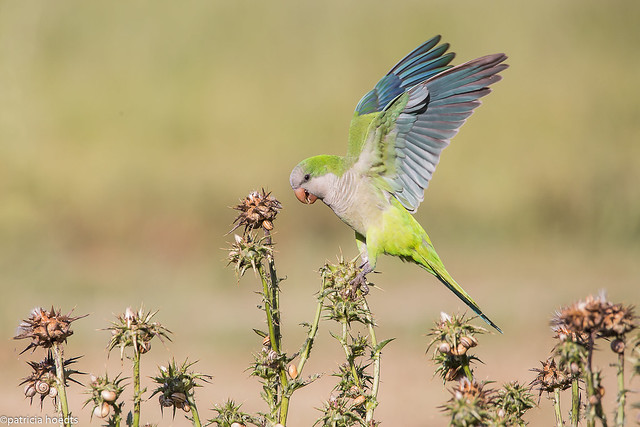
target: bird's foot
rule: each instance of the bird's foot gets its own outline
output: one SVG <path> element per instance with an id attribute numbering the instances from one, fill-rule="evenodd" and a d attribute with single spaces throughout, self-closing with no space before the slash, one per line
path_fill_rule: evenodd
<path id="1" fill-rule="evenodd" d="M 369 284 L 366 279 L 367 274 L 373 271 L 368 262 L 366 262 L 360 266 L 360 270 L 357 274 L 355 278 L 351 280 L 350 285 L 351 285 L 350 296 L 355 299 L 358 289 L 360 289 L 363 295 L 367 295 L 369 291 Z"/>

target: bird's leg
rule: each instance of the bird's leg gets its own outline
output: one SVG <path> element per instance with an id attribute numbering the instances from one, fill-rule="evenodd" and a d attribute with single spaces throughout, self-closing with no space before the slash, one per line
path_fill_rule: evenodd
<path id="1" fill-rule="evenodd" d="M 352 287 L 351 290 L 351 297 L 355 298 L 357 290 L 360 289 L 364 295 L 367 295 L 369 291 L 369 288 L 367 284 L 366 275 L 372 272 L 373 270 L 367 259 L 359 266 L 360 271 L 358 272 L 356 276 L 350 283 Z"/>

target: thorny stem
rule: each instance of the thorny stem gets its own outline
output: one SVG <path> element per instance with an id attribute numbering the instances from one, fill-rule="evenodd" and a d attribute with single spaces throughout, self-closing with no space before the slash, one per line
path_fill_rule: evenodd
<path id="1" fill-rule="evenodd" d="M 556 420 L 556 424 L 558 427 L 562 427 L 564 424 L 562 417 L 562 414 L 560 404 L 560 389 L 561 388 L 558 387 L 554 388 L 554 396 L 553 398 L 554 402 L 555 416 Z"/>
<path id="2" fill-rule="evenodd" d="M 53 345 L 53 351 L 55 360 L 57 383 L 58 396 L 60 401 L 60 410 L 62 417 L 61 425 L 65 427 L 70 427 L 70 422 L 67 398 L 66 394 L 65 379 L 62 349 L 59 344 L 54 342 Z"/>
<path id="3" fill-rule="evenodd" d="M 378 344 L 374 328 L 375 324 L 369 307 L 365 298 L 363 297 L 362 303 L 367 315 L 367 320 L 368 328 L 371 339 L 371 344 L 374 350 L 372 357 L 373 363 L 373 381 L 371 393 L 371 399 L 367 406 L 366 419 L 366 423 L 371 423 L 373 419 L 373 413 L 378 404 L 377 400 L 380 378 L 380 360 L 381 350 L 377 348 Z"/>
<path id="4" fill-rule="evenodd" d="M 322 310 L 324 302 L 324 293 L 326 285 L 326 282 L 323 278 L 322 282 L 322 286 L 318 297 L 318 301 L 317 305 L 314 319 L 312 324 L 309 330 L 308 335 L 303 348 L 300 354 L 300 359 L 297 367 L 298 375 L 301 375 L 303 369 L 310 354 L 317 332 L 322 313 Z"/>
<path id="5" fill-rule="evenodd" d="M 280 329 L 279 290 L 279 281 L 275 266 L 275 259 L 271 256 L 267 256 L 267 264 L 269 272 L 269 280 L 267 281 L 261 267 L 259 272 L 262 279 L 265 299 L 265 310 L 269 331 L 269 335 L 272 348 L 279 356 L 281 355 L 282 339 Z M 280 407 L 280 413 L 278 419 L 279 423 L 286 426 L 290 396 L 286 391 L 288 388 L 288 380 L 285 366 L 281 363 L 278 367 L 281 389 L 278 394 L 281 396 Z M 271 232 L 265 229 L 266 245 L 272 245 Z"/>
<path id="6" fill-rule="evenodd" d="M 624 383 L 624 351 L 618 354 L 617 369 L 618 390 L 617 401 L 617 411 L 616 426 L 623 426 L 625 423 L 625 411 L 626 395 L 626 391 Z"/>
<path id="7" fill-rule="evenodd" d="M 574 377 L 572 380 L 571 390 L 572 388 L 572 399 L 571 420 L 571 424 L 573 427 L 577 427 L 578 425 L 580 409 L 580 397 L 579 382 L 578 377 Z"/>
<path id="8" fill-rule="evenodd" d="M 348 345 L 348 324 L 346 319 L 342 321 L 342 331 L 341 344 L 345 353 L 346 358 L 349 364 L 353 379 L 356 386 L 361 389 L 362 388 L 362 384 L 358 375 L 356 367 L 353 356 L 350 349 Z"/>
<path id="9" fill-rule="evenodd" d="M 134 388 L 133 392 L 134 404 L 133 418 L 132 427 L 139 427 L 140 420 L 141 404 L 140 376 L 140 362 L 141 354 L 136 348 L 133 354 L 133 376 Z"/>
<path id="10" fill-rule="evenodd" d="M 595 419 L 596 417 L 600 418 L 603 427 L 607 427 L 607 421 L 602 409 L 602 405 L 600 401 L 600 398 L 596 393 L 594 381 L 594 373 L 592 369 L 592 359 L 594 344 L 594 334 L 592 331 L 589 335 L 586 369 L 586 380 L 587 392 L 588 406 L 587 427 L 595 427 Z M 592 403 L 592 397 L 596 400 L 595 404 Z"/>
<path id="11" fill-rule="evenodd" d="M 202 427 L 201 421 L 200 420 L 199 415 L 193 395 L 189 395 L 187 398 L 188 404 L 189 404 L 192 417 L 193 426 L 196 427 Z"/>

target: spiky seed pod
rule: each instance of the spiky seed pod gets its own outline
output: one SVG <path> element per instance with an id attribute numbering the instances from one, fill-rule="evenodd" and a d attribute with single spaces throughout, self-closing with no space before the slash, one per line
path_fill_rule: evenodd
<path id="1" fill-rule="evenodd" d="M 259 238 L 249 233 L 242 236 L 236 235 L 234 237 L 235 242 L 228 250 L 228 265 L 233 265 L 236 275 L 238 279 L 243 276 L 248 269 L 253 269 L 256 273 L 258 268 L 264 260 L 272 255 L 273 249 L 265 237 Z"/>
<path id="2" fill-rule="evenodd" d="M 111 410 L 111 406 L 108 403 L 104 402 L 102 404 L 95 407 L 93 411 L 93 415 L 97 417 L 102 419 L 106 418 L 109 414 Z"/>
<path id="3" fill-rule="evenodd" d="M 106 389 L 102 390 L 100 394 L 103 400 L 107 402 L 111 403 L 115 401 L 117 397 L 117 393 L 113 390 Z"/>
<path id="4" fill-rule="evenodd" d="M 293 379 L 297 378 L 298 374 L 298 371 L 296 365 L 292 364 L 289 364 L 287 369 L 288 371 L 289 376 Z"/>
<path id="5" fill-rule="evenodd" d="M 537 388 L 540 392 L 552 392 L 556 389 L 565 390 L 571 387 L 571 376 L 562 370 L 558 369 L 555 360 L 551 358 L 546 361 L 540 363 L 542 364 L 542 368 L 535 368 L 530 370 L 538 373 L 537 377 L 531 382 L 531 385 Z"/>
<path id="6" fill-rule="evenodd" d="M 108 352 L 117 347 L 120 349 L 120 358 L 124 359 L 125 348 L 132 347 L 135 355 L 143 354 L 149 351 L 151 347 L 150 341 L 155 337 L 163 341 L 164 339 L 171 340 L 169 336 L 171 332 L 159 323 L 151 320 L 158 312 L 145 312 L 144 307 L 141 306 L 137 312 L 128 307 L 123 314 L 119 314 L 116 319 L 107 330 L 111 331 L 112 335 L 108 348 Z"/>
<path id="7" fill-rule="evenodd" d="M 234 221 L 234 226 L 230 233 L 243 225 L 245 228 L 245 233 L 249 230 L 262 228 L 267 231 L 273 230 L 273 222 L 278 213 L 282 208 L 282 204 L 263 189 L 261 192 L 254 191 L 233 208 L 241 212 Z"/>
<path id="8" fill-rule="evenodd" d="M 67 338 L 72 335 L 71 324 L 74 321 L 87 316 L 87 315 L 72 317 L 71 314 L 73 310 L 66 315 L 62 314 L 61 309 L 56 311 L 53 307 L 48 311 L 37 306 L 31 313 L 30 317 L 22 321 L 18 328 L 18 334 L 13 338 L 17 340 L 24 339 L 30 339 L 33 341 L 23 350 L 22 354 L 29 349 L 34 349 L 38 347 L 49 348 L 55 343 L 61 344 L 66 342 Z"/>
<path id="9" fill-rule="evenodd" d="M 607 337 L 618 336 L 622 336 L 629 332 L 633 331 L 637 327 L 636 323 L 637 319 L 633 312 L 633 307 L 620 304 L 613 304 L 609 303 L 605 308 L 601 329 L 599 332 L 600 336 Z"/>

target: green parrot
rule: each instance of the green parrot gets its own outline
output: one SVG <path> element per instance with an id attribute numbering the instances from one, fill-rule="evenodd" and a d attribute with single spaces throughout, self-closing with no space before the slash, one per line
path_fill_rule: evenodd
<path id="1" fill-rule="evenodd" d="M 489 86 L 501 79 L 500 72 L 507 68 L 505 54 L 494 54 L 475 59 L 458 66 L 449 65 L 455 54 L 447 51 L 449 47 L 447 43 L 439 44 L 441 36 L 436 36 L 412 51 L 396 65 L 357 104 L 350 126 L 347 152 L 345 156 L 321 155 L 302 160 L 291 172 L 290 183 L 297 198 L 303 203 L 311 204 L 320 198 L 345 223 L 355 230 L 356 240 L 363 264 L 354 285 L 364 284 L 366 275 L 374 270 L 378 256 L 382 254 L 396 256 L 406 261 L 415 263 L 436 277 L 486 322 L 500 332 L 500 328 L 485 315 L 477 304 L 446 270 L 426 232 L 413 216 L 424 197 L 424 192 L 438 163 L 442 151 L 480 102 L 480 98 L 490 93 Z"/>

